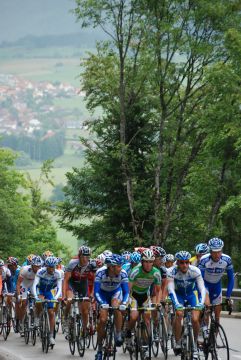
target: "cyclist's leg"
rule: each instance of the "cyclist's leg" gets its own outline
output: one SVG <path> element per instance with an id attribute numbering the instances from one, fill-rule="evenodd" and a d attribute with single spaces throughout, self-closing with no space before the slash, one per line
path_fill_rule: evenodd
<path id="1" fill-rule="evenodd" d="M 15 310 L 16 314 L 16 318 L 21 321 L 22 321 L 25 315 L 27 306 L 27 291 L 28 289 L 22 286 L 21 287 L 20 289 L 21 293 L 21 297 L 22 299 L 18 301 L 18 300 L 16 301 Z"/>
<path id="2" fill-rule="evenodd" d="M 176 343 L 179 344 L 181 339 L 182 331 L 182 324 L 183 316 L 184 314 L 182 310 L 177 310 L 176 309 L 175 314 L 173 321 L 173 332 L 175 339 Z M 177 294 L 178 302 L 184 306 L 184 298 Z"/>
<path id="3" fill-rule="evenodd" d="M 192 313 L 192 322 L 194 337 L 195 342 L 196 342 L 198 337 L 200 326 L 200 316 L 201 312 L 197 310 L 193 310 Z M 198 293 L 197 291 L 193 291 L 193 293 L 188 296 L 187 298 L 188 304 L 192 307 L 196 307 L 199 302 Z"/>

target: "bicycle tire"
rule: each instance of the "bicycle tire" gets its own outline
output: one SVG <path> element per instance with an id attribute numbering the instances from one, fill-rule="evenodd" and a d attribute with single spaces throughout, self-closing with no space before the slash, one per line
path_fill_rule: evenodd
<path id="1" fill-rule="evenodd" d="M 49 347 L 49 331 L 47 315 L 48 316 L 45 312 L 43 315 L 42 330 L 42 351 L 46 353 L 48 353 Z"/>
<path id="2" fill-rule="evenodd" d="M 24 336 L 25 344 L 27 345 L 29 342 L 30 333 L 29 324 L 29 317 L 26 313 L 25 315 L 24 322 Z"/>
<path id="3" fill-rule="evenodd" d="M 160 339 L 160 343 L 163 355 L 164 355 L 164 359 L 166 360 L 168 355 L 168 340 L 167 327 L 164 316 L 163 318 L 162 316 L 160 323 L 161 331 Z"/>
<path id="4" fill-rule="evenodd" d="M 139 340 L 140 348 L 140 356 L 141 360 L 151 360 L 151 338 L 148 331 L 146 324 L 143 321 L 141 324 L 141 336 Z"/>
<path id="5" fill-rule="evenodd" d="M 216 322 L 215 323 L 216 334 L 215 341 L 215 351 L 216 359 L 223 360 L 229 360 L 230 356 L 229 351 L 229 347 L 227 337 L 224 329 L 222 325 Z"/>
<path id="6" fill-rule="evenodd" d="M 104 348 L 103 360 L 108 360 L 113 357 L 113 360 L 115 359 L 116 353 L 116 349 L 114 339 L 114 331 L 110 329 L 108 329 L 106 333 L 105 343 Z"/>
<path id="7" fill-rule="evenodd" d="M 75 345 L 76 333 L 76 329 L 73 324 L 74 324 L 74 319 L 72 316 L 70 319 L 69 317 L 69 322 L 68 335 L 68 339 L 70 352 L 73 356 L 75 353 Z"/>
<path id="8" fill-rule="evenodd" d="M 152 318 L 151 320 L 151 345 L 152 353 L 154 357 L 157 357 L 159 352 L 159 339 L 154 339 L 154 324 Z"/>
<path id="9" fill-rule="evenodd" d="M 83 327 L 82 323 L 81 318 L 78 318 L 76 322 L 76 341 L 78 352 L 80 357 L 83 357 L 85 352 L 85 341 Z"/>
<path id="10" fill-rule="evenodd" d="M 5 307 L 3 307 L 2 320 L 2 334 L 5 341 L 7 340 L 10 330 L 9 332 L 8 329 L 9 331 L 8 326 L 8 317 L 7 313 L 8 315 L 7 308 Z"/>

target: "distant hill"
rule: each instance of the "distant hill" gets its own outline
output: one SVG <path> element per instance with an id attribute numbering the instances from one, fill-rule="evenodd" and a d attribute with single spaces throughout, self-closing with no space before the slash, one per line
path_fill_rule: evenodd
<path id="1" fill-rule="evenodd" d="M 18 47 L 33 48 L 42 48 L 55 46 L 58 47 L 63 47 L 67 46 L 76 47 L 87 47 L 89 48 L 94 46 L 96 41 L 104 39 L 104 35 L 99 32 L 95 31 L 88 31 L 87 30 L 77 33 L 66 34 L 56 35 L 48 35 L 40 36 L 28 35 L 21 38 L 15 41 L 4 41 L 0 44 L 0 48 Z"/>

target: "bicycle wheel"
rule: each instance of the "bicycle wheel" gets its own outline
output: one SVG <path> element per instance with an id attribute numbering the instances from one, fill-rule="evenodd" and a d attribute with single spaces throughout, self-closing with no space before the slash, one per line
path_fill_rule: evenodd
<path id="1" fill-rule="evenodd" d="M 159 352 L 159 335 L 160 335 L 158 330 L 158 326 L 155 327 L 155 326 L 152 319 L 151 322 L 151 346 L 152 352 L 154 357 L 157 357 Z"/>
<path id="2" fill-rule="evenodd" d="M 92 317 L 90 326 L 91 332 L 91 336 L 92 346 L 95 351 L 97 348 L 97 320 L 96 311 L 93 311 L 93 317 Z"/>
<path id="3" fill-rule="evenodd" d="M 42 327 L 43 325 L 42 332 L 42 351 L 46 353 L 48 353 L 49 345 L 49 329 L 48 320 L 47 316 L 48 316 L 45 312 L 43 316 L 43 320 Z"/>
<path id="4" fill-rule="evenodd" d="M 24 322 L 24 336 L 25 344 L 27 345 L 29 342 L 30 329 L 29 326 L 29 317 L 26 313 L 25 315 Z"/>
<path id="5" fill-rule="evenodd" d="M 76 322 L 76 341 L 77 347 L 79 354 L 80 357 L 83 357 L 85 352 L 85 341 L 83 327 L 82 323 L 81 318 L 78 318 Z"/>
<path id="6" fill-rule="evenodd" d="M 6 341 L 8 336 L 10 332 L 10 326 L 8 322 L 9 322 L 8 317 L 8 312 L 6 307 L 4 305 L 2 312 L 2 334 L 5 341 Z"/>
<path id="7" fill-rule="evenodd" d="M 151 338 L 148 331 L 146 324 L 143 321 L 141 324 L 141 336 L 139 340 L 140 348 L 140 356 L 141 360 L 151 360 Z"/>
<path id="8" fill-rule="evenodd" d="M 75 345 L 76 333 L 76 329 L 74 325 L 74 318 L 72 317 L 70 318 L 69 319 L 69 323 L 68 334 L 69 348 L 72 355 L 74 355 L 75 351 Z"/>
<path id="9" fill-rule="evenodd" d="M 114 332 L 113 328 L 111 329 L 107 329 L 106 333 L 106 337 L 104 341 L 104 345 L 103 349 L 104 351 L 103 358 L 104 360 L 108 360 L 111 358 L 115 359 L 116 353 L 116 348 L 114 338 Z"/>
<path id="10" fill-rule="evenodd" d="M 161 347 L 164 357 L 164 359 L 167 359 L 168 353 L 168 338 L 167 327 L 166 322 L 164 316 L 160 318 L 160 329 L 159 333 L 160 337 L 160 343 Z"/>
<path id="11" fill-rule="evenodd" d="M 215 347 L 216 359 L 221 360 L 229 360 L 229 347 L 226 334 L 223 328 L 219 323 L 215 323 L 216 331 L 215 343 Z"/>

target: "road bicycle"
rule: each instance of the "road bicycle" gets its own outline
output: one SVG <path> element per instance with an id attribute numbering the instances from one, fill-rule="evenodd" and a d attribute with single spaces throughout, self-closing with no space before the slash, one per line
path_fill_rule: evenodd
<path id="1" fill-rule="evenodd" d="M 89 315 L 87 332 L 86 337 L 86 348 L 89 348 L 91 343 L 94 350 L 98 349 L 97 348 L 97 312 L 96 308 L 97 304 L 96 302 L 91 301 L 89 309 Z"/>
<path id="2" fill-rule="evenodd" d="M 230 355 L 229 352 L 229 347 L 227 337 L 225 331 L 223 327 L 220 323 L 215 320 L 215 307 L 219 305 L 210 305 L 205 307 L 205 312 L 204 317 L 209 317 L 209 326 L 207 332 L 202 334 L 203 338 L 203 342 L 200 342 L 199 347 L 200 351 L 203 351 L 204 356 L 205 360 L 209 359 L 214 360 L 229 360 Z M 224 304 L 220 304 L 223 306 Z"/>
<path id="3" fill-rule="evenodd" d="M 6 301 L 6 296 L 2 295 L 4 296 L 1 296 L 0 311 L 0 335 L 2 334 L 5 341 L 6 341 L 10 332 L 11 328 L 11 312 L 9 306 Z"/>
<path id="4" fill-rule="evenodd" d="M 163 353 L 164 357 L 164 359 L 167 359 L 168 351 L 168 329 L 166 317 L 167 317 L 167 312 L 166 305 L 167 307 L 167 302 L 161 302 L 160 304 L 156 305 L 156 306 L 158 313 L 158 321 L 156 325 L 155 322 L 152 317 L 151 322 L 151 346 L 154 357 L 157 357 L 159 352 L 159 347 L 160 347 Z"/>
<path id="5" fill-rule="evenodd" d="M 48 310 L 48 304 L 51 303 L 56 303 L 57 305 L 58 301 L 56 300 L 52 300 L 45 299 L 41 300 L 37 300 L 36 303 L 42 303 L 43 307 L 43 310 L 40 317 L 40 335 L 42 346 L 42 351 L 46 353 L 48 353 L 49 348 L 53 349 L 54 345 L 51 345 L 50 342 L 50 326 Z M 53 335 L 54 337 L 55 339 L 55 330 Z"/>
<path id="6" fill-rule="evenodd" d="M 136 309 L 128 309 L 128 311 L 139 311 L 138 317 L 135 328 L 132 332 L 130 341 L 127 347 L 129 354 L 131 360 L 134 359 L 138 360 L 139 356 L 141 360 L 150 360 L 151 356 L 152 342 L 151 331 L 145 321 L 143 315 L 148 312 L 150 317 L 152 311 L 156 309 L 152 307 L 139 307 Z"/>
<path id="7" fill-rule="evenodd" d="M 35 327 L 34 320 L 34 299 L 29 292 L 27 295 L 27 306 L 25 315 L 23 320 L 24 328 L 24 339 L 26 344 L 30 343 L 29 342 L 29 340 L 30 338 L 33 346 L 36 344 L 37 328 Z"/>
<path id="8" fill-rule="evenodd" d="M 82 320 L 81 315 L 79 309 L 79 303 L 83 301 L 89 301 L 89 297 L 78 297 L 78 294 L 74 294 L 74 296 L 71 300 L 71 305 L 70 312 L 68 318 L 68 332 L 67 339 L 69 343 L 69 348 L 72 355 L 74 355 L 76 346 L 80 357 L 83 357 L 85 352 L 85 337 L 84 333 Z"/>

